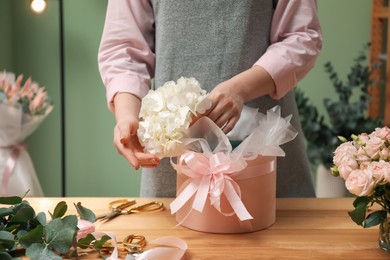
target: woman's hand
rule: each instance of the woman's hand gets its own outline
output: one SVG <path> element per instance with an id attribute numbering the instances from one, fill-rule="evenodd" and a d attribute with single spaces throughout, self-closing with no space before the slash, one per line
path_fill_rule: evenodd
<path id="1" fill-rule="evenodd" d="M 207 116 L 217 124 L 222 129 L 225 134 L 231 131 L 239 120 L 244 103 L 255 98 L 274 93 L 276 88 L 274 81 L 266 70 L 259 66 L 254 66 L 249 69 L 228 80 L 223 82 L 218 85 L 209 93 L 208 97 L 212 104 L 211 108 L 203 115 Z"/>
<path id="2" fill-rule="evenodd" d="M 231 80 L 226 80 L 228 81 L 223 82 L 218 85 L 209 93 L 208 98 L 211 102 L 211 108 L 204 114 L 207 116 L 219 126 L 223 131 L 226 134 L 231 131 L 239 119 L 243 107 L 244 101 L 242 97 L 237 93 L 237 88 Z"/>
<path id="3" fill-rule="evenodd" d="M 137 96 L 127 93 L 120 93 L 115 96 L 114 102 L 116 121 L 116 125 L 114 129 L 114 145 L 119 153 L 128 160 L 131 165 L 137 170 L 139 167 L 154 168 L 159 164 L 160 160 L 156 155 L 144 153 L 142 146 L 139 141 L 137 134 L 139 123 L 138 116 L 141 103 Z"/>

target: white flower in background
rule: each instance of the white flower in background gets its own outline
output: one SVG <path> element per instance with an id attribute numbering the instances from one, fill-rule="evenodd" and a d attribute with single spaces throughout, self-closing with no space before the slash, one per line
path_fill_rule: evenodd
<path id="1" fill-rule="evenodd" d="M 161 87 L 156 90 L 150 90 L 148 94 L 143 98 L 140 113 L 140 123 L 138 131 L 138 136 L 141 143 L 147 152 L 163 157 L 177 156 L 183 151 L 183 139 L 187 137 L 188 129 L 194 116 L 204 113 L 211 105 L 210 101 L 206 98 L 207 92 L 201 88 L 199 82 L 194 78 L 189 78 L 181 77 L 177 82 L 171 81 L 167 82 Z"/>

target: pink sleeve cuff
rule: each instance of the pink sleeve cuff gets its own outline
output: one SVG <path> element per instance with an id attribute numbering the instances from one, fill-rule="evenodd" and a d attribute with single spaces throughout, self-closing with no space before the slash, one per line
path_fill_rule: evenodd
<path id="1" fill-rule="evenodd" d="M 295 66 L 291 64 L 286 60 L 282 58 L 278 55 L 276 55 L 270 51 L 267 51 L 254 65 L 260 66 L 266 70 L 270 75 L 274 81 L 276 88 L 275 92 L 269 95 L 274 99 L 279 99 L 286 95 L 290 90 L 294 88 L 297 83 L 297 78 L 294 72 Z"/>
<path id="2" fill-rule="evenodd" d="M 142 80 L 137 78 L 122 76 L 124 77 L 118 77 L 114 79 L 108 84 L 106 94 L 107 103 L 109 108 L 112 112 L 114 111 L 113 100 L 116 94 L 125 92 L 126 93 L 130 93 L 140 98 L 141 99 L 148 93 L 149 89 L 150 82 L 145 82 L 148 80 Z"/>

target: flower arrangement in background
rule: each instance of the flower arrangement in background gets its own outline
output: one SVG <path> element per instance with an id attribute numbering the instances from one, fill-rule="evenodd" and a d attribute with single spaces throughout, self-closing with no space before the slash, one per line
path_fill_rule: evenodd
<path id="1" fill-rule="evenodd" d="M 347 141 L 344 137 L 339 137 L 343 143 L 337 147 L 334 153 L 333 161 L 334 165 L 331 169 L 333 176 L 339 176 L 345 180 L 346 188 L 353 194 L 357 196 L 353 204 L 355 209 L 349 212 L 351 219 L 357 224 L 366 228 L 380 224 L 380 229 L 383 235 L 381 239 L 380 244 L 385 250 L 390 251 L 390 223 L 388 217 L 390 210 L 390 128 L 386 127 L 376 128 L 371 134 L 363 133 L 356 135 L 352 135 L 352 141 Z M 369 210 L 375 203 L 382 208 L 368 214 Z"/>
<path id="2" fill-rule="evenodd" d="M 19 75 L 16 79 L 15 74 L 4 71 L 0 74 L 0 103 L 5 103 L 16 106 L 20 106 L 24 114 L 32 116 L 45 114 L 46 111 L 51 107 L 52 103 L 46 91 L 45 87 L 39 87 L 39 85 L 30 78 L 27 79 L 23 85 L 22 83 L 23 79 L 23 75 Z"/>
<path id="3" fill-rule="evenodd" d="M 0 195 L 5 196 L 20 194 L 26 190 L 30 190 L 29 196 L 44 196 L 35 171 L 33 164 L 29 155 L 23 144 L 26 138 L 35 131 L 52 110 L 53 106 L 51 100 L 46 91 L 45 87 L 39 87 L 38 83 L 34 82 L 29 78 L 23 83 L 23 75 L 15 76 L 15 74 L 4 71 L 0 74 L 0 173 Z"/>
<path id="4" fill-rule="evenodd" d="M 141 143 L 147 152 L 163 157 L 166 157 L 178 155 L 182 152 L 183 146 L 182 140 L 187 136 L 188 130 L 193 119 L 199 114 L 205 113 L 212 103 L 206 98 L 207 93 L 201 87 L 198 81 L 194 78 L 189 78 L 181 77 L 176 82 L 172 81 L 168 81 L 161 87 L 156 90 L 150 90 L 148 94 L 142 99 L 142 103 L 140 111 L 140 122 L 138 132 L 138 136 Z"/>

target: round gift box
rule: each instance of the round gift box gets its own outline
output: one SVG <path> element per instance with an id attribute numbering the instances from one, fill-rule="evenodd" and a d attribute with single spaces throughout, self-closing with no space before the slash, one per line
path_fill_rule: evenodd
<path id="1" fill-rule="evenodd" d="M 229 216 L 225 216 L 210 204 L 208 197 L 202 212 L 191 209 L 195 195 L 181 208 L 176 213 L 176 221 L 183 226 L 194 230 L 211 233 L 243 233 L 252 232 L 264 229 L 272 225 L 275 221 L 276 207 L 275 209 L 276 199 L 276 157 L 268 157 L 258 156 L 255 160 L 247 160 L 248 166 L 241 171 L 230 175 L 239 186 L 241 191 L 241 199 L 244 205 L 254 219 L 242 221 L 235 215 Z M 181 174 L 177 174 L 177 194 L 181 194 L 182 184 L 189 178 Z M 233 211 L 224 195 L 221 195 L 221 206 L 222 212 L 231 212 Z"/>

